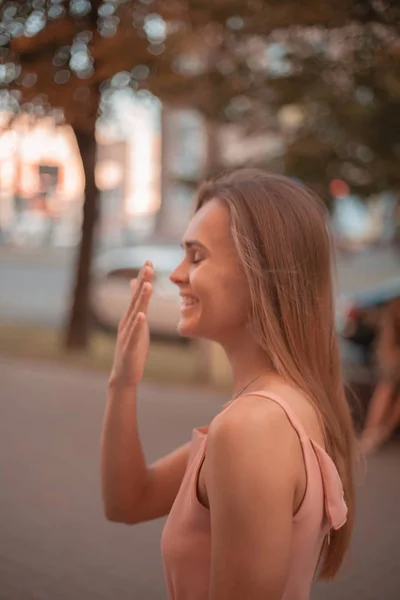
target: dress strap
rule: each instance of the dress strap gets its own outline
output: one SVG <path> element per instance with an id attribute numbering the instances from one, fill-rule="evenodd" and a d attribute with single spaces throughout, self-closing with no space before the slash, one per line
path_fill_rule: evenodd
<path id="1" fill-rule="evenodd" d="M 329 524 L 331 528 L 336 530 L 341 528 L 345 523 L 347 519 L 348 510 L 344 495 L 343 485 L 336 467 L 333 461 L 324 449 L 320 447 L 317 443 L 310 439 L 311 444 L 313 448 L 318 461 L 324 487 L 325 510 L 327 515 Z"/>
<path id="2" fill-rule="evenodd" d="M 247 393 L 242 396 L 258 396 L 263 397 L 277 404 L 282 408 L 291 424 L 297 433 L 300 439 L 309 438 L 300 420 L 290 405 L 279 396 L 271 392 L 267 392 L 261 390 Z"/>
<path id="3" fill-rule="evenodd" d="M 311 447 L 317 460 L 324 488 L 325 510 L 328 520 L 329 528 L 338 529 L 342 527 L 346 521 L 347 517 L 347 507 L 344 498 L 343 485 L 336 467 L 333 461 L 326 451 L 309 437 L 295 412 L 290 405 L 279 396 L 269 392 L 261 391 L 247 393 L 242 396 L 259 396 L 270 400 L 281 406 L 298 435 L 303 447 Z M 304 451 L 305 465 L 309 477 L 310 469 L 308 457 L 309 453 Z"/>

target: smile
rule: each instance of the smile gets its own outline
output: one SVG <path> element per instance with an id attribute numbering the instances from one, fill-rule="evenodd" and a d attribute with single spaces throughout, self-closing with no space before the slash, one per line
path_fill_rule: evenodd
<path id="1" fill-rule="evenodd" d="M 198 304 L 198 300 L 195 298 L 191 296 L 180 296 L 180 306 L 181 310 L 182 310 L 193 307 L 194 305 Z"/>

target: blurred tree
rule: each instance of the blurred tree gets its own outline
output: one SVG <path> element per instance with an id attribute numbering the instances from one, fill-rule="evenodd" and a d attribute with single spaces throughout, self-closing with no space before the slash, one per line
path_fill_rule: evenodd
<path id="1" fill-rule="evenodd" d="M 66 345 L 70 348 L 87 346 L 90 315 L 89 304 L 90 268 L 94 241 L 95 227 L 99 212 L 99 195 L 95 179 L 96 143 L 95 136 L 96 122 L 100 112 L 107 112 L 112 104 L 112 94 L 124 88 L 135 90 L 148 87 L 172 73 L 168 61 L 158 57 L 164 52 L 165 22 L 159 15 L 152 14 L 147 6 L 138 2 L 87 0 L 60 1 L 23 0 L 2 3 L 0 17 L 0 83 L 4 91 L 1 101 L 2 108 L 17 114 L 23 111 L 35 119 L 50 115 L 57 121 L 60 117 L 73 127 L 81 155 L 85 177 L 85 195 L 81 243 L 77 258 L 76 276 L 70 313 L 66 331 Z"/>
<path id="2" fill-rule="evenodd" d="M 0 6 L 0 86 L 5 91 L 0 99 L 3 106 L 14 112 L 22 110 L 36 118 L 50 113 L 58 120 L 61 111 L 65 120 L 73 126 L 82 157 L 86 181 L 82 239 L 78 256 L 75 287 L 66 340 L 68 347 L 86 346 L 88 338 L 90 265 L 98 207 L 98 193 L 94 176 L 96 148 L 95 127 L 99 112 L 107 113 L 112 103 L 113 94 L 122 89 L 149 90 L 165 101 L 198 109 L 208 120 L 210 155 L 207 168 L 211 172 L 219 161 L 215 133 L 221 123 L 234 123 L 246 134 L 276 134 L 282 139 L 284 151 L 275 157 L 274 168 L 324 187 L 332 177 L 343 177 L 364 191 L 398 186 L 400 80 L 399 75 L 399 6 L 397 0 L 305 0 L 301 4 L 296 0 L 139 0 L 8 0 Z M 260 158 L 261 164 L 268 164 L 267 158 Z"/>
<path id="3" fill-rule="evenodd" d="M 327 188 L 333 178 L 345 179 L 354 191 L 364 196 L 389 189 L 400 190 L 400 176 L 398 166 L 400 155 L 400 40 L 394 27 L 369 24 L 364 26 L 349 25 L 337 30 L 308 32 L 310 36 L 293 32 L 287 48 L 287 58 L 291 72 L 274 82 L 285 110 L 281 108 L 277 115 L 281 125 L 287 132 L 287 148 L 284 161 L 285 172 L 309 181 L 321 182 Z"/>
<path id="4" fill-rule="evenodd" d="M 191 56 L 191 70 L 198 69 L 189 87 L 195 95 L 191 100 L 209 119 L 238 124 L 245 134 L 277 133 L 284 141 L 284 153 L 275 157 L 272 167 L 326 190 L 332 178 L 342 178 L 349 182 L 352 189 L 365 195 L 385 189 L 400 189 L 398 162 L 400 157 L 400 8 L 399 2 L 381 1 L 304 2 L 300 5 L 289 0 L 282 2 L 257 1 L 244 3 L 225 2 L 219 11 L 214 2 L 201 3 L 189 0 L 194 26 L 183 61 L 178 67 L 185 69 Z M 265 166 L 271 163 L 266 153 L 257 162 Z"/>

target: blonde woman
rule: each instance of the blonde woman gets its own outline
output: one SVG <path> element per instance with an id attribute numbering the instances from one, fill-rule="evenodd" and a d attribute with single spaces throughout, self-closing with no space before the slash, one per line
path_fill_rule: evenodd
<path id="1" fill-rule="evenodd" d="M 331 247 L 324 208 L 310 191 L 288 179 L 255 170 L 242 170 L 207 181 L 199 190 L 195 213 L 183 238 L 184 257 L 170 277 L 179 289 L 181 304 L 180 333 L 185 336 L 204 338 L 221 344 L 231 364 L 233 381 L 232 398 L 208 426 L 194 430 L 191 441 L 148 467 L 145 463 L 137 429 L 136 400 L 150 342 L 146 314 L 152 288 L 153 266 L 146 263 L 138 279 L 128 311 L 121 322 L 104 423 L 102 442 L 102 480 L 105 515 L 113 521 L 133 524 L 168 515 L 162 538 L 162 551 L 169 600 L 308 600 L 315 572 L 327 580 L 337 575 L 349 545 L 354 515 L 353 467 L 354 437 L 352 423 L 343 388 L 335 329 L 331 273 Z"/>

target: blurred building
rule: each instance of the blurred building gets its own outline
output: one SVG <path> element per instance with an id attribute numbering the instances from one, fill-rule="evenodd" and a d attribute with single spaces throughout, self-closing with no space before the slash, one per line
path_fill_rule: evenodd
<path id="1" fill-rule="evenodd" d="M 29 128 L 22 118 L 0 136 L 0 226 L 3 234 L 2 239 L 14 244 L 39 245 L 45 243 L 56 245 L 74 245 L 79 238 L 81 224 L 84 189 L 84 176 L 79 151 L 73 131 L 69 126 L 57 126 L 49 119 L 44 119 Z M 148 229 L 160 205 L 160 167 L 161 131 L 154 114 L 139 105 L 125 106 L 120 117 L 125 126 L 122 133 L 111 123 L 99 127 L 97 132 L 98 156 L 96 171 L 96 180 L 101 193 L 101 222 L 99 228 L 99 238 L 106 244 L 120 244 L 124 237 L 129 237 L 129 229 Z"/>
<path id="2" fill-rule="evenodd" d="M 192 213 L 196 188 L 200 180 L 210 172 L 251 164 L 274 164 L 278 170 L 285 143 L 284 137 L 272 131 L 248 136 L 241 125 L 212 126 L 198 111 L 164 106 L 149 93 L 139 96 L 117 95 L 112 112 L 100 119 L 97 130 L 98 157 L 96 169 L 96 181 L 101 193 L 101 219 L 98 230 L 99 244 L 107 246 L 133 243 L 154 233 L 157 239 L 179 240 Z M 4 233 L 3 238 L 14 244 L 31 244 L 73 245 L 79 240 L 84 189 L 84 177 L 79 151 L 73 131 L 69 126 L 55 127 L 51 119 L 44 119 L 30 128 L 22 117 L 13 128 L 0 134 L 0 225 Z M 297 126 L 300 120 L 294 106 L 279 116 L 288 129 Z"/>
<path id="3" fill-rule="evenodd" d="M 22 117 L 12 129 L 4 131 L 0 137 L 0 222 L 4 237 L 15 243 L 39 243 L 40 239 L 47 240 L 50 234 L 74 238 L 74 234 L 80 225 L 80 207 L 83 184 L 83 173 L 75 138 L 70 128 L 65 126 L 55 127 L 49 119 L 44 119 L 33 127 L 29 127 Z M 64 228 L 57 229 L 53 227 L 56 222 L 63 222 Z"/>
<path id="4" fill-rule="evenodd" d="M 207 122 L 201 114 L 194 110 L 164 106 L 162 112 L 162 202 L 158 220 L 158 230 L 164 238 L 178 239 L 182 234 L 192 213 L 196 189 L 201 179 L 209 174 L 226 169 L 235 168 L 248 164 L 278 163 L 284 152 L 284 138 L 273 131 L 248 136 L 243 126 L 237 125 L 222 125 L 218 127 Z"/>
<path id="5" fill-rule="evenodd" d="M 176 109 L 163 105 L 162 114 L 162 145 L 161 168 L 162 177 L 161 194 L 161 204 L 156 225 L 156 234 L 166 239 L 176 240 L 180 238 L 187 224 L 193 209 L 193 202 L 196 188 L 200 179 L 206 168 L 207 152 L 207 137 L 204 119 L 198 112 L 191 110 Z"/>
<path id="6" fill-rule="evenodd" d="M 334 199 L 334 206 L 332 218 L 332 227 L 337 245 L 340 249 L 349 250 L 360 250 L 368 246 L 377 245 L 388 245 L 393 241 L 396 230 L 396 216 L 397 203 L 395 195 L 389 192 L 382 193 L 366 199 L 351 194 L 347 185 L 347 193 L 337 195 Z"/>

